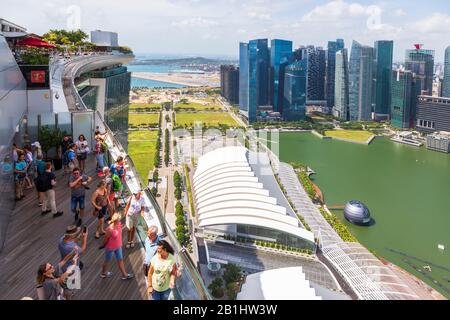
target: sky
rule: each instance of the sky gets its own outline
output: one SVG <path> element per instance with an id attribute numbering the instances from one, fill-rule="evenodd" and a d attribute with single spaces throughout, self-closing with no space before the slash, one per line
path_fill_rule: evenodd
<path id="1" fill-rule="evenodd" d="M 86 32 L 96 29 L 119 32 L 119 43 L 130 47 L 138 54 L 200 55 L 209 56 L 229 56 L 238 59 L 239 43 L 258 38 L 281 39 L 293 40 L 295 48 L 301 45 L 313 45 L 326 47 L 328 40 L 343 38 L 350 49 L 352 39 L 366 45 L 372 45 L 377 40 L 394 40 L 394 61 L 403 61 L 405 50 L 412 48 L 415 43 L 424 44 L 424 48 L 436 50 L 436 62 L 442 62 L 445 48 L 450 45 L 450 0 L 386 0 L 382 1 L 364 0 L 165 0 L 40 0 L 1 0 L 0 17 L 18 24 L 37 34 L 43 34 L 49 29 L 62 28 L 67 29 L 80 28 Z"/>

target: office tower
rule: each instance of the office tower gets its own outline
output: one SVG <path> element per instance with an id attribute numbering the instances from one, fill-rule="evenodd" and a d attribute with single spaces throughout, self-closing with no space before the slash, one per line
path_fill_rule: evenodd
<path id="1" fill-rule="evenodd" d="M 307 59 L 302 59 L 304 60 L 297 61 L 287 66 L 285 70 L 284 84 L 283 119 L 287 121 L 297 121 L 305 119 L 306 109 L 307 83 L 307 68 L 308 64 Z"/>
<path id="2" fill-rule="evenodd" d="M 390 108 L 391 87 L 393 55 L 393 41 L 376 41 L 374 47 L 374 67 L 375 83 L 373 95 L 374 99 L 374 103 L 375 119 L 380 120 L 386 120 L 389 118 Z"/>
<path id="3" fill-rule="evenodd" d="M 335 41 L 328 41 L 327 64 L 326 89 L 327 107 L 330 109 L 335 106 L 335 83 L 336 61 L 336 53 L 344 48 L 344 39 L 338 39 Z"/>
<path id="4" fill-rule="evenodd" d="M 413 128 L 415 124 L 415 117 L 418 97 L 421 91 L 421 80 L 410 71 L 401 70 L 391 71 L 392 82 L 391 115 L 391 125 L 397 128 L 403 129 L 404 128 Z"/>
<path id="5" fill-rule="evenodd" d="M 446 48 L 445 53 L 444 75 L 442 87 L 442 96 L 445 97 L 450 97 L 450 46 Z"/>
<path id="6" fill-rule="evenodd" d="M 427 96 L 422 95 L 418 97 L 416 123 L 416 129 L 421 132 L 430 133 L 437 131 L 446 131 L 450 132 L 450 98 L 437 97 Z"/>
<path id="7" fill-rule="evenodd" d="M 335 55 L 335 82 L 334 80 L 335 87 L 333 91 L 335 95 L 333 111 L 333 115 L 345 121 L 349 120 L 349 85 L 348 62 L 348 49 L 342 49 L 337 51 Z"/>
<path id="8" fill-rule="evenodd" d="M 248 43 L 240 43 L 239 56 L 239 100 L 240 112 L 248 117 L 249 92 L 249 56 Z"/>
<path id="9" fill-rule="evenodd" d="M 221 71 L 221 94 L 229 103 L 234 104 L 239 104 L 239 68 L 233 65 L 223 65 L 220 67 Z"/>
<path id="10" fill-rule="evenodd" d="M 434 50 L 429 50 L 421 49 L 420 45 L 416 45 L 416 49 L 412 50 L 406 50 L 406 54 L 405 65 L 406 70 L 410 70 L 418 76 L 422 78 L 422 90 L 425 94 L 430 95 L 432 94 L 432 89 L 434 70 Z"/>
<path id="11" fill-rule="evenodd" d="M 269 100 L 268 98 L 269 94 L 268 90 L 269 70 L 269 60 L 268 39 L 259 39 L 257 40 L 251 40 L 248 45 L 249 69 L 248 92 L 248 118 L 250 123 L 256 121 L 256 115 L 258 106 L 263 106 L 268 104 Z"/>
<path id="12" fill-rule="evenodd" d="M 320 47 L 308 46 L 305 48 L 299 48 L 296 54 L 297 58 L 301 56 L 301 59 L 307 59 L 308 68 L 307 89 L 307 100 L 312 101 L 325 100 L 325 85 L 326 63 L 326 59 L 325 50 Z"/>
<path id="13" fill-rule="evenodd" d="M 373 48 L 368 46 L 364 46 L 356 41 L 353 41 L 349 64 L 349 112 L 350 114 L 349 119 L 353 121 L 371 121 L 372 103 L 373 65 Z"/>
<path id="14" fill-rule="evenodd" d="M 282 112 L 282 107 L 284 87 L 284 75 L 286 66 L 292 62 L 293 57 L 292 46 L 293 46 L 292 41 L 288 41 L 284 40 L 275 39 L 271 41 L 270 56 L 270 101 L 273 106 L 273 110 L 277 112 Z"/>
<path id="15" fill-rule="evenodd" d="M 118 40 L 118 34 L 114 32 L 103 31 L 99 30 L 94 30 L 96 31 L 91 31 L 91 42 L 97 46 L 116 47 L 120 46 L 119 45 Z"/>

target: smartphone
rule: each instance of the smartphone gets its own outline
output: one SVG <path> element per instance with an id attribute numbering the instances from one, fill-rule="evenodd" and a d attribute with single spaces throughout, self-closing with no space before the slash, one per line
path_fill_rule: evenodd
<path id="1" fill-rule="evenodd" d="M 86 233 L 87 231 L 87 226 L 83 226 L 83 230 L 82 228 L 83 231 L 81 232 Z"/>

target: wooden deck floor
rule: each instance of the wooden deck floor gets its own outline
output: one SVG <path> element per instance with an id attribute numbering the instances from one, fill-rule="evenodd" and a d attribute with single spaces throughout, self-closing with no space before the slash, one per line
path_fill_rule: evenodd
<path id="1" fill-rule="evenodd" d="M 6 300 L 20 299 L 26 296 L 36 299 L 35 280 L 39 265 L 48 262 L 55 264 L 59 262 L 58 240 L 64 233 L 67 226 L 73 224 L 74 218 L 70 210 L 70 191 L 67 185 L 67 177 L 62 177 L 62 171 L 58 171 L 57 176 L 56 198 L 58 210 L 64 210 L 64 216 L 54 219 L 51 214 L 42 217 L 37 202 L 37 197 L 34 189 L 25 191 L 26 196 L 24 200 L 18 202 L 10 218 L 5 244 L 0 256 L 0 300 Z M 74 296 L 74 300 L 137 300 L 146 299 L 146 286 L 142 266 L 143 261 L 142 248 L 138 245 L 133 249 L 124 249 L 124 260 L 127 271 L 135 274 L 135 278 L 125 281 L 120 279 L 120 273 L 114 258 L 109 269 L 114 273 L 113 277 L 106 279 L 100 278 L 100 269 L 104 259 L 104 250 L 98 250 L 101 241 L 94 238 L 95 229 L 97 221 L 91 214 L 92 208 L 90 197 L 99 179 L 94 172 L 95 159 L 89 157 L 87 173 L 95 179 L 86 195 L 86 216 L 83 220 L 83 224 L 87 225 L 89 232 L 87 250 L 80 260 L 84 263 L 81 281 L 81 288 Z M 123 238 L 126 242 L 126 234 L 124 229 Z"/>

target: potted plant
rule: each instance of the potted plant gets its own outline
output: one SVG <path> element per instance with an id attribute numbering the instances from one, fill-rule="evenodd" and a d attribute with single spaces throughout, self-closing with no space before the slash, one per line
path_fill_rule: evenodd
<path id="1" fill-rule="evenodd" d="M 53 162 L 55 170 L 59 170 L 62 169 L 62 161 L 61 156 L 59 150 L 61 141 L 67 133 L 62 131 L 58 128 L 52 128 L 48 126 L 42 126 L 39 130 L 38 135 L 39 141 L 41 145 L 45 160 Z M 55 155 L 53 158 L 49 158 L 48 153 L 53 148 L 55 148 Z"/>

